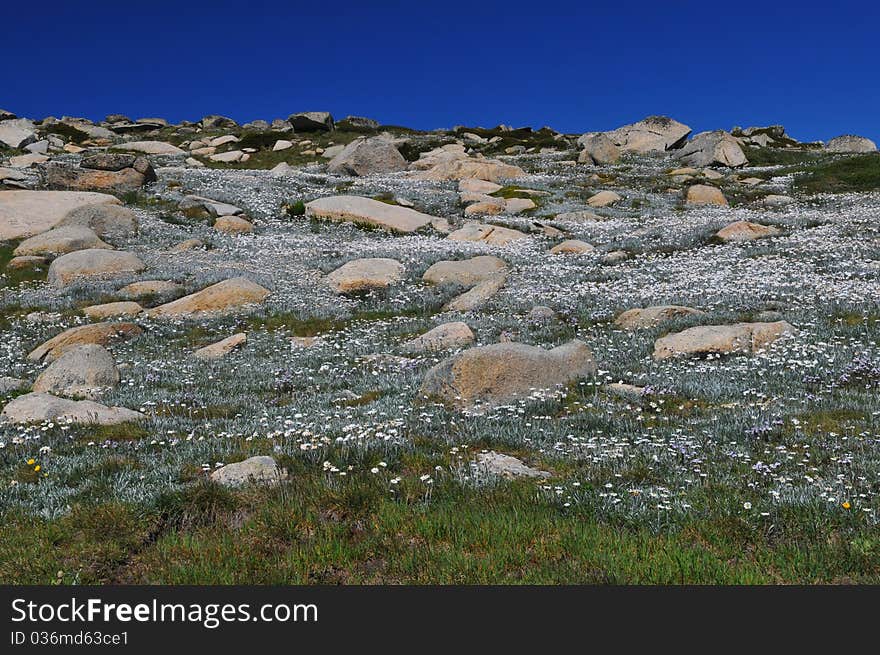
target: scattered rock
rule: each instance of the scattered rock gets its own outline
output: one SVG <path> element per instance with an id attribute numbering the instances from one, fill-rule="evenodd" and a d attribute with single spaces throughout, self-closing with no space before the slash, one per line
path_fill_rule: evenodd
<path id="1" fill-rule="evenodd" d="M 234 129 L 238 127 L 238 124 L 233 119 L 219 115 L 209 115 L 202 118 L 201 123 L 203 130 L 213 130 Z"/>
<path id="2" fill-rule="evenodd" d="M 181 210 L 185 212 L 192 210 L 202 210 L 208 215 L 215 217 L 223 216 L 238 215 L 244 211 L 240 208 L 231 204 L 195 195 L 187 195 L 178 205 Z"/>
<path id="3" fill-rule="evenodd" d="M 458 321 L 442 324 L 415 338 L 403 344 L 401 348 L 404 352 L 413 353 L 434 352 L 465 347 L 473 343 L 475 338 L 473 333 L 466 323 Z"/>
<path id="4" fill-rule="evenodd" d="M 478 472 L 509 479 L 520 478 L 548 478 L 552 476 L 549 472 L 529 467 L 522 461 L 512 456 L 491 451 L 477 454 L 475 466 Z"/>
<path id="5" fill-rule="evenodd" d="M 776 236 L 782 233 L 779 229 L 771 226 L 766 226 L 759 224 L 746 221 L 737 221 L 728 225 L 717 232 L 715 236 L 719 239 L 726 242 L 736 242 L 749 241 L 761 238 Z"/>
<path id="6" fill-rule="evenodd" d="M 215 230 L 222 233 L 235 235 L 236 234 L 245 234 L 254 232 L 254 225 L 240 216 L 222 216 L 217 218 L 213 226 Z"/>
<path id="7" fill-rule="evenodd" d="M 772 343 L 784 335 L 797 335 L 797 330 L 784 320 L 770 323 L 739 323 L 731 325 L 715 325 L 694 327 L 661 338 L 656 341 L 653 356 L 656 361 L 673 357 L 706 355 L 711 354 L 754 353 Z"/>
<path id="8" fill-rule="evenodd" d="M 326 280 L 337 293 L 349 293 L 384 288 L 402 279 L 405 271 L 404 266 L 396 260 L 388 258 L 364 258 L 348 262 L 327 275 Z"/>
<path id="9" fill-rule="evenodd" d="M 614 204 L 622 199 L 620 195 L 612 191 L 604 190 L 590 197 L 587 202 L 591 207 L 598 208 L 605 207 Z"/>
<path id="10" fill-rule="evenodd" d="M 506 272 L 507 266 L 503 260 L 497 257 L 484 255 L 465 260 L 451 261 L 440 261 L 429 267 L 422 276 L 423 281 L 435 284 L 442 284 L 451 283 L 466 286 L 471 286 L 502 273 Z"/>
<path id="11" fill-rule="evenodd" d="M 690 307 L 673 305 L 662 305 L 630 309 L 620 314 L 615 321 L 616 326 L 623 329 L 631 330 L 654 327 L 664 322 L 680 317 L 705 314 L 704 312 Z"/>
<path id="12" fill-rule="evenodd" d="M 721 191 L 717 188 L 713 186 L 696 184 L 688 187 L 686 194 L 686 200 L 687 204 L 696 205 L 716 205 L 727 206 L 728 202 Z"/>
<path id="13" fill-rule="evenodd" d="M 574 239 L 564 241 L 551 248 L 549 252 L 553 254 L 581 254 L 595 251 L 595 247 L 590 244 L 579 240 L 572 240 Z"/>
<path id="14" fill-rule="evenodd" d="M 58 222 L 57 227 L 68 226 L 79 226 L 88 228 L 95 232 L 100 239 L 109 241 L 111 243 L 117 243 L 137 235 L 138 227 L 138 217 L 129 209 L 119 205 L 105 203 L 101 204 L 84 205 L 71 210 Z"/>
<path id="15" fill-rule="evenodd" d="M 19 149 L 38 140 L 33 122 L 27 119 L 6 119 L 0 122 L 0 143 L 11 148 Z"/>
<path id="16" fill-rule="evenodd" d="M 45 171 L 45 182 L 48 187 L 54 189 L 91 190 L 104 190 L 118 193 L 137 190 L 149 183 L 157 179 L 155 172 L 146 158 L 139 158 L 134 161 L 134 166 L 115 171 L 82 168 L 59 162 L 52 162 L 47 165 Z"/>
<path id="17" fill-rule="evenodd" d="M 591 350 L 583 342 L 575 340 L 550 350 L 519 343 L 506 343 L 472 348 L 443 361 L 428 371 L 420 389 L 420 395 L 459 407 L 470 407 L 479 402 L 491 405 L 501 404 L 529 396 L 535 390 L 548 389 L 567 384 L 579 378 L 593 375 L 597 371 Z"/>
<path id="18" fill-rule="evenodd" d="M 237 487 L 252 483 L 273 486 L 277 485 L 283 480 L 287 478 L 287 472 L 278 467 L 274 459 L 269 456 L 255 456 L 240 462 L 226 465 L 213 471 L 210 476 L 211 480 L 227 487 Z"/>
<path id="19" fill-rule="evenodd" d="M 466 178 L 459 181 L 458 186 L 459 193 L 473 193 L 487 195 L 497 192 L 503 188 L 501 185 L 491 182 L 474 178 Z"/>
<path id="20" fill-rule="evenodd" d="M 193 353 L 196 358 L 204 360 L 215 360 L 223 357 L 246 343 L 247 337 L 245 333 L 237 333 L 220 341 L 201 348 L 197 350 Z"/>
<path id="21" fill-rule="evenodd" d="M 497 246 L 505 246 L 519 239 L 527 238 L 528 235 L 517 230 L 494 225 L 475 223 L 467 223 L 461 228 L 449 234 L 447 238 L 456 241 L 462 241 L 481 242 Z"/>
<path id="22" fill-rule="evenodd" d="M 507 276 L 506 272 L 501 272 L 481 281 L 469 290 L 450 301 L 443 308 L 444 311 L 448 311 L 467 312 L 476 310 L 483 305 L 490 299 L 503 287 L 507 280 Z"/>

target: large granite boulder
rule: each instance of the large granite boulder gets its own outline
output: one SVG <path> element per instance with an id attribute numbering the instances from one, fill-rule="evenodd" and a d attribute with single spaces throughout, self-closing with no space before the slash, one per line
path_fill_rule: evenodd
<path id="1" fill-rule="evenodd" d="M 14 256 L 55 256 L 86 249 L 111 249 L 110 245 L 102 241 L 91 228 L 80 226 L 60 226 L 29 238 L 20 243 L 13 252 Z"/>
<path id="2" fill-rule="evenodd" d="M 368 138 L 359 138 L 351 142 L 328 163 L 328 173 L 358 176 L 365 176 L 373 174 L 383 174 L 406 170 L 408 163 L 389 139 L 379 136 Z"/>
<path id="3" fill-rule="evenodd" d="M 651 116 L 636 123 L 623 126 L 605 134 L 615 145 L 625 152 L 644 153 L 671 150 L 682 146 L 691 132 L 691 128 L 670 118 L 663 116 Z"/>
<path id="4" fill-rule="evenodd" d="M 192 294 L 149 310 L 148 314 L 153 317 L 174 318 L 197 316 L 208 314 L 229 312 L 244 307 L 260 303 L 270 294 L 269 290 L 243 276 L 222 281 Z"/>
<path id="5" fill-rule="evenodd" d="M 877 145 L 871 140 L 865 137 L 854 135 L 843 135 L 834 138 L 826 143 L 826 149 L 831 152 L 846 153 L 868 153 L 877 151 Z"/>
<path id="6" fill-rule="evenodd" d="M 77 279 L 86 278 L 97 278 L 102 279 L 142 272 L 146 267 L 144 263 L 135 253 L 103 249 L 91 248 L 66 254 L 54 260 L 49 268 L 48 281 L 55 287 L 63 287 Z"/>
<path id="7" fill-rule="evenodd" d="M 136 214 L 128 208 L 114 204 L 104 203 L 100 204 L 84 205 L 71 210 L 58 222 L 57 226 L 80 226 L 88 228 L 95 232 L 98 237 L 111 243 L 117 243 L 123 240 L 137 235 L 139 222 Z"/>
<path id="8" fill-rule="evenodd" d="M 333 196 L 317 199 L 306 204 L 306 216 L 338 222 L 351 222 L 357 224 L 380 228 L 391 232 L 408 233 L 414 232 L 430 224 L 437 218 L 409 208 L 390 204 L 369 198 L 358 196 Z"/>
<path id="9" fill-rule="evenodd" d="M 621 153 L 620 149 L 605 133 L 589 133 L 583 135 L 578 139 L 578 143 L 583 149 L 578 158 L 578 162 L 583 163 L 600 165 L 613 164 L 619 160 Z"/>
<path id="10" fill-rule="evenodd" d="M 41 392 L 63 396 L 93 399 L 97 398 L 106 390 L 115 387 L 119 382 L 120 376 L 112 355 L 102 346 L 95 344 L 88 344 L 69 349 L 53 362 L 38 376 L 32 388 L 33 392 Z"/>
<path id="11" fill-rule="evenodd" d="M 328 112 L 303 112 L 289 115 L 288 120 L 296 132 L 305 132 L 330 131 L 334 129 L 334 123 L 332 115 Z"/>
<path id="12" fill-rule="evenodd" d="M 749 161 L 738 141 L 730 134 L 722 130 L 699 133 L 689 142 L 676 152 L 675 156 L 683 162 L 694 167 L 722 166 L 734 168 L 746 165 Z"/>

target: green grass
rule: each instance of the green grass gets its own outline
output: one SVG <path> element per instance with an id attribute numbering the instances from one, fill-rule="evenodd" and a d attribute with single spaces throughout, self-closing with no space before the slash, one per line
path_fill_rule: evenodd
<path id="1" fill-rule="evenodd" d="M 253 488 L 231 491 L 203 481 L 164 496 L 146 510 L 111 502 L 86 509 L 77 505 L 68 516 L 51 521 L 6 514 L 0 542 L 0 582 L 24 584 L 68 583 L 229 584 L 491 584 L 611 583 L 616 584 L 732 584 L 870 582 L 880 581 L 880 537 L 855 520 L 827 521 L 806 513 L 780 513 L 772 531 L 735 516 L 695 519 L 679 530 L 658 532 L 603 522 L 587 513 L 569 511 L 536 495 L 533 482 L 515 482 L 477 491 L 452 484 L 440 484 L 427 499 L 416 481 L 403 480 L 393 495 L 384 479 L 368 473 L 328 482 L 317 472 L 294 470 L 294 480 L 276 489 Z"/>
<path id="2" fill-rule="evenodd" d="M 793 182 L 793 187 L 798 190 L 810 194 L 829 193 L 864 192 L 880 189 L 880 152 L 861 155 L 838 157 L 808 168 L 803 174 L 796 176 Z"/>
<path id="3" fill-rule="evenodd" d="M 56 123 L 51 125 L 45 126 L 41 129 L 49 134 L 55 134 L 63 137 L 75 143 L 82 143 L 90 138 L 87 133 L 74 127 L 64 123 Z"/>
<path id="4" fill-rule="evenodd" d="M 0 289 L 5 288 L 16 288 L 24 283 L 45 280 L 48 269 L 48 264 L 42 266 L 11 270 L 7 269 L 7 265 L 14 257 L 14 250 L 17 244 L 12 244 L 0 243 L 0 272 L 4 276 L 0 281 Z"/>

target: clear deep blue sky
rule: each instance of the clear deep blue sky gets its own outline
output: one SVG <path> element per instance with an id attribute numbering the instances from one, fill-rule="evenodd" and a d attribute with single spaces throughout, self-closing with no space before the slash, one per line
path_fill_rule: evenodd
<path id="1" fill-rule="evenodd" d="M 880 141 L 880 2 L 815 2 L 804 0 L 562 2 L 431 1 L 381 2 L 338 0 L 333 2 L 158 0 L 147 2 L 44 0 L 38 3 L 11 1 L 0 10 L 4 63 L 0 78 L 0 106 L 27 117 L 73 115 L 99 119 L 109 113 L 196 120 L 211 112 L 230 116 L 241 122 L 313 109 L 374 117 L 382 122 L 428 129 L 455 125 L 548 125 L 565 133 L 610 129 L 652 114 L 667 114 L 698 130 L 782 123 L 796 139 L 824 139 L 851 131 Z"/>

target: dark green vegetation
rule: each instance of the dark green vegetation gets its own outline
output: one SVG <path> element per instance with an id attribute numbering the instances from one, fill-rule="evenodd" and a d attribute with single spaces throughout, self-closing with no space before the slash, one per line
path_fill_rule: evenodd
<path id="1" fill-rule="evenodd" d="M 862 155 L 838 157 L 816 164 L 805 169 L 804 173 L 796 176 L 793 184 L 796 189 L 809 194 L 824 193 L 863 192 L 880 189 L 880 152 Z"/>
<path id="2" fill-rule="evenodd" d="M 329 484 L 317 474 L 295 470 L 296 481 L 274 489 L 226 490 L 205 481 L 162 497 L 152 507 L 140 508 L 113 502 L 86 507 L 78 505 L 65 517 L 50 522 L 11 514 L 2 517 L 5 528 L 0 538 L 0 581 L 23 583 L 297 584 L 412 583 L 469 584 L 490 583 L 539 584 L 556 583 L 697 583 L 728 584 L 877 582 L 880 571 L 880 538 L 851 514 L 832 521 L 808 511 L 781 513 L 771 527 L 729 514 L 695 519 L 680 531 L 657 534 L 647 529 L 600 522 L 583 509 L 569 510 L 535 495 L 533 483 L 515 483 L 477 492 L 452 484 L 438 484 L 428 500 L 417 481 L 402 479 L 397 493 L 390 493 L 378 476 L 365 473 Z"/>
<path id="3" fill-rule="evenodd" d="M 11 270 L 7 268 L 8 263 L 14 257 L 13 252 L 17 244 L 11 244 L 0 242 L 0 272 L 0 287 L 14 288 L 19 286 L 23 283 L 44 280 L 46 276 L 48 265 L 29 267 Z"/>
<path id="4" fill-rule="evenodd" d="M 819 160 L 822 156 L 820 152 L 810 150 L 744 146 L 743 150 L 751 166 L 773 166 L 782 165 L 787 166 L 805 164 Z"/>
<path id="5" fill-rule="evenodd" d="M 85 132 L 65 123 L 58 122 L 54 124 L 41 127 L 41 130 L 48 134 L 55 134 L 75 143 L 81 143 L 89 139 L 89 135 Z"/>

